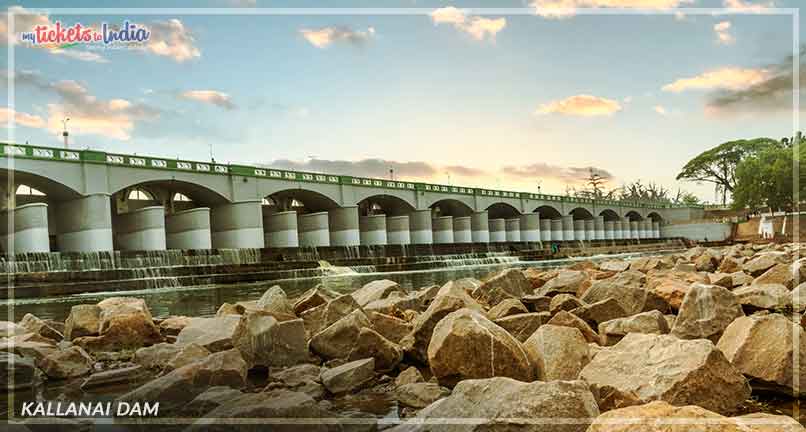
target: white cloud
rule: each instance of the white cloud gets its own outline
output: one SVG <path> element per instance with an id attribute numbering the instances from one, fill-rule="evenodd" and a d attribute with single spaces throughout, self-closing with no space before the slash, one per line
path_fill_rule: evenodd
<path id="1" fill-rule="evenodd" d="M 732 25 L 730 21 L 723 21 L 714 25 L 714 29 L 717 39 L 718 43 L 727 45 L 735 43 L 735 38 L 730 32 Z"/>
<path id="2" fill-rule="evenodd" d="M 326 48 L 332 44 L 338 42 L 345 42 L 354 45 L 361 45 L 375 35 L 375 29 L 371 26 L 365 31 L 359 31 L 353 30 L 347 27 L 324 27 L 317 29 L 303 29 L 299 31 L 307 41 L 316 47 L 322 49 Z"/>
<path id="3" fill-rule="evenodd" d="M 461 10 L 454 7 L 445 7 L 433 11 L 430 15 L 432 20 L 435 25 L 444 24 L 449 24 L 455 27 L 455 28 L 468 34 L 476 40 L 494 39 L 497 33 L 501 31 L 506 27 L 507 23 L 506 18 L 499 18 L 469 17 Z"/>
<path id="4" fill-rule="evenodd" d="M 13 122 L 16 125 L 32 128 L 44 128 L 46 123 L 44 119 L 39 116 L 13 110 L 6 107 L 0 107 L 0 122 L 4 127 Z"/>
<path id="5" fill-rule="evenodd" d="M 689 90 L 705 90 L 718 89 L 739 90 L 747 88 L 764 81 L 771 75 L 767 69 L 746 69 L 740 68 L 728 67 L 705 72 L 699 75 L 692 77 L 679 79 L 662 87 L 664 91 L 677 93 Z"/>
<path id="6" fill-rule="evenodd" d="M 67 57 L 84 61 L 102 63 L 108 63 L 108 59 L 94 52 L 71 49 L 60 49 L 50 49 L 49 52 L 55 55 L 59 55 Z"/>
<path id="7" fill-rule="evenodd" d="M 201 52 L 195 44 L 195 38 L 189 29 L 178 19 L 171 19 L 167 21 L 155 21 L 145 26 L 152 32 L 149 39 L 141 49 L 156 55 L 168 57 L 179 63 L 200 58 Z"/>
<path id="8" fill-rule="evenodd" d="M 569 97 L 561 100 L 557 100 L 541 105 L 535 112 L 536 115 L 542 115 L 555 113 L 572 116 L 592 117 L 597 116 L 610 116 L 622 110 L 622 106 L 616 101 L 610 99 L 584 94 Z"/>
<path id="9" fill-rule="evenodd" d="M 739 9 L 741 10 L 753 12 L 760 12 L 768 8 L 772 8 L 776 7 L 775 1 L 770 0 L 755 2 L 744 0 L 723 0 L 723 6 L 727 8 Z"/>
<path id="10" fill-rule="evenodd" d="M 214 90 L 190 90 L 180 93 L 179 96 L 184 99 L 195 101 L 204 103 L 214 105 L 227 110 L 232 110 L 236 108 L 235 104 L 233 103 L 229 94 Z"/>
<path id="11" fill-rule="evenodd" d="M 693 3 L 695 0 L 533 0 L 530 4 L 535 10 L 538 15 L 548 18 L 565 18 L 575 15 L 577 8 L 623 8 L 656 9 L 660 10 L 676 8 L 684 5 Z"/>
<path id="12" fill-rule="evenodd" d="M 668 113 L 665 107 L 664 107 L 660 105 L 657 105 L 653 107 L 653 111 L 663 116 L 666 116 Z"/>

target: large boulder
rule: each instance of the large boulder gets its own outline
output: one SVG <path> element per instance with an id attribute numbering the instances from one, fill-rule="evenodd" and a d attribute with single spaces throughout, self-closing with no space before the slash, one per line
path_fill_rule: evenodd
<path id="1" fill-rule="evenodd" d="M 452 386 L 461 380 L 501 376 L 505 376 L 524 381 L 530 381 L 533 377 L 533 372 L 528 358 L 521 344 L 505 330 L 491 322 L 480 312 L 465 308 L 449 314 L 436 325 L 427 352 L 429 366 L 441 385 Z"/>
<path id="2" fill-rule="evenodd" d="M 74 343 L 83 347 L 89 351 L 112 351 L 124 349 L 134 349 L 144 346 L 152 345 L 163 341 L 162 334 L 153 320 L 147 305 L 143 299 L 128 297 L 112 297 L 103 300 L 96 305 L 100 308 L 99 320 L 100 324 L 98 336 L 86 336 L 79 338 L 72 336 Z"/>
<path id="3" fill-rule="evenodd" d="M 718 340 L 725 328 L 736 318 L 744 315 L 740 303 L 733 293 L 722 287 L 696 283 L 691 285 L 683 301 L 673 327 L 671 333 L 679 338 L 686 339 L 693 339 L 706 338 L 714 342 Z"/>
<path id="4" fill-rule="evenodd" d="M 404 293 L 398 283 L 390 280 L 376 280 L 366 284 L 361 288 L 351 293 L 351 295 L 359 306 L 365 306 L 374 301 L 386 298 L 393 292 L 397 292 Z"/>
<path id="5" fill-rule="evenodd" d="M 586 322 L 577 316 L 569 312 L 561 311 L 549 319 L 547 324 L 570 327 L 578 329 L 582 334 L 588 343 L 600 343 L 600 337 Z"/>
<path id="6" fill-rule="evenodd" d="M 362 310 L 358 309 L 340 319 L 312 337 L 309 345 L 312 352 L 326 359 L 347 358 L 357 341 L 362 328 L 372 328 L 371 323 Z"/>
<path id="7" fill-rule="evenodd" d="M 793 293 L 783 285 L 779 284 L 753 284 L 753 285 L 741 287 L 732 291 L 742 306 L 751 310 L 761 309 L 774 310 L 781 310 L 790 308 L 792 304 Z"/>
<path id="8" fill-rule="evenodd" d="M 294 303 L 293 308 L 295 315 L 300 316 L 303 312 L 320 305 L 325 304 L 330 300 L 320 289 L 319 285 L 303 293 Z"/>
<path id="9" fill-rule="evenodd" d="M 276 315 L 276 317 L 282 320 L 286 317 L 292 318 L 296 316 L 293 307 L 286 294 L 279 285 L 275 285 L 267 289 L 255 305 L 257 309 Z"/>
<path id="10" fill-rule="evenodd" d="M 494 320 L 511 315 L 525 313 L 529 312 L 527 308 L 518 300 L 513 298 L 507 299 L 500 302 L 495 306 L 491 308 L 487 313 L 488 318 Z"/>
<path id="11" fill-rule="evenodd" d="M 353 361 L 333 368 L 327 369 L 321 373 L 320 378 L 322 383 L 330 393 L 337 394 L 348 392 L 359 388 L 366 384 L 374 378 L 375 374 L 375 361 L 372 357 Z"/>
<path id="12" fill-rule="evenodd" d="M 395 389 L 395 396 L 397 401 L 402 405 L 418 409 L 424 408 L 434 402 L 451 394 L 450 390 L 435 383 L 425 382 L 418 382 L 406 384 L 399 386 Z"/>
<path id="13" fill-rule="evenodd" d="M 520 342 L 526 341 L 539 327 L 547 322 L 550 318 L 549 312 L 542 312 L 540 313 L 527 313 L 517 314 L 494 320 L 494 323 L 508 332 Z"/>
<path id="14" fill-rule="evenodd" d="M 806 342 L 806 333 L 802 327 L 780 314 L 765 314 L 741 317 L 732 322 L 724 332 L 717 345 L 731 363 L 746 376 L 750 378 L 753 387 L 792 395 L 795 387 L 794 378 L 798 379 L 799 394 L 794 394 L 797 398 L 806 395 Z M 793 335 L 796 331 L 798 335 L 798 366 L 793 368 L 793 350 L 795 349 Z"/>
<path id="15" fill-rule="evenodd" d="M 370 311 L 365 315 L 370 319 L 372 328 L 384 337 L 392 342 L 399 344 L 402 338 L 412 331 L 412 324 L 400 318 L 375 312 Z"/>
<path id="16" fill-rule="evenodd" d="M 28 313 L 23 318 L 18 325 L 27 331 L 55 341 L 61 341 L 64 337 L 61 331 L 58 330 L 46 322 L 46 321 L 39 318 L 32 314 Z"/>
<path id="17" fill-rule="evenodd" d="M 599 269 L 605 271 L 622 272 L 628 270 L 630 266 L 630 262 L 625 260 L 608 260 L 610 261 L 605 261 L 599 264 Z"/>
<path id="18" fill-rule="evenodd" d="M 518 269 L 507 269 L 493 276 L 485 281 L 472 292 L 472 297 L 482 303 L 493 306 L 508 298 L 512 298 L 519 299 L 531 290 L 531 285 L 527 280 L 522 271 Z"/>
<path id="19" fill-rule="evenodd" d="M 794 287 L 796 268 L 799 268 L 790 263 L 788 264 L 777 264 L 753 280 L 752 285 L 775 284 L 781 284 L 791 291 Z"/>
<path id="20" fill-rule="evenodd" d="M 390 315 L 400 315 L 407 310 L 419 310 L 420 306 L 420 299 L 414 294 L 405 294 L 398 291 L 393 291 L 386 298 L 375 300 L 365 305 L 363 309 L 367 312 L 372 311 Z"/>
<path id="21" fill-rule="evenodd" d="M 360 329 L 357 339 L 348 356 L 348 360 L 351 361 L 374 357 L 376 369 L 381 372 L 387 372 L 392 370 L 399 364 L 403 357 L 403 350 L 396 344 L 383 337 L 382 335 L 370 328 L 366 327 Z"/>
<path id="22" fill-rule="evenodd" d="M 162 369 L 181 351 L 182 346 L 176 344 L 166 343 L 160 343 L 151 346 L 138 349 L 134 354 L 133 361 L 145 368 L 150 369 Z M 184 346 L 191 345 L 196 345 L 194 344 L 187 344 Z"/>
<path id="23" fill-rule="evenodd" d="M 580 372 L 590 360 L 588 343 L 578 329 L 570 327 L 551 325 L 543 325 L 525 342 L 523 346 L 535 370 L 536 378 L 543 381 L 562 380 L 574 380 L 578 378 Z"/>
<path id="24" fill-rule="evenodd" d="M 307 333 L 309 337 L 318 333 L 345 316 L 360 308 L 360 307 L 351 294 L 345 294 L 325 303 L 309 309 L 302 313 L 301 318 L 303 319 Z"/>
<path id="25" fill-rule="evenodd" d="M 613 277 L 593 282 L 589 288 L 580 299 L 582 302 L 591 304 L 611 298 L 615 299 L 621 306 L 627 315 L 632 315 L 646 310 L 659 309 L 664 312 L 668 308 L 667 303 L 653 292 L 644 288 L 646 277 L 643 273 L 632 270 L 620 273 Z"/>
<path id="26" fill-rule="evenodd" d="M 542 296 L 552 296 L 564 293 L 575 295 L 580 295 L 587 290 L 590 285 L 590 278 L 586 272 L 578 270 L 560 270 L 556 276 L 550 279 L 537 290 L 535 290 L 535 294 Z"/>
<path id="27" fill-rule="evenodd" d="M 570 312 L 577 316 L 591 325 L 596 327 L 599 323 L 626 316 L 629 314 L 624 309 L 621 303 L 616 298 L 609 298 L 589 304 L 584 304 Z"/>
<path id="28" fill-rule="evenodd" d="M 558 294 L 553 297 L 549 306 L 549 311 L 552 316 L 562 310 L 566 311 L 570 311 L 584 305 L 575 295 L 563 293 L 562 294 Z"/>
<path id="29" fill-rule="evenodd" d="M 608 346 L 613 345 L 619 341 L 625 336 L 630 333 L 667 334 L 671 330 L 664 315 L 660 311 L 654 310 L 627 317 L 619 318 L 601 323 L 598 325 L 598 332 L 602 340 L 602 345 Z"/>
<path id="30" fill-rule="evenodd" d="M 92 370 L 93 360 L 86 351 L 79 347 L 74 345 L 63 350 L 56 351 L 46 356 L 36 364 L 49 378 L 60 379 L 68 379 L 86 375 Z"/>
<path id="31" fill-rule="evenodd" d="M 96 305 L 76 305 L 71 307 L 70 313 L 65 322 L 65 331 L 64 335 L 66 340 L 70 341 L 77 338 L 85 336 L 91 336 L 98 335 L 100 330 L 100 322 L 101 308 Z"/>
<path id="32" fill-rule="evenodd" d="M 181 345 L 192 343 L 202 346 L 212 352 L 226 351 L 233 348 L 233 336 L 241 321 L 242 316 L 238 315 L 223 315 L 223 316 L 204 318 L 192 318 L 189 324 L 184 327 L 177 336 L 176 344 Z"/>
<path id="33" fill-rule="evenodd" d="M 598 416 L 599 412 L 594 396 L 584 381 L 521 382 L 507 377 L 466 380 L 457 384 L 450 396 L 438 400 L 422 410 L 410 423 L 399 425 L 391 430 L 397 432 L 412 431 L 423 432 L 430 431 L 437 432 L 446 430 L 475 432 L 490 431 L 557 432 L 584 432 L 592 419 Z"/>
<path id="34" fill-rule="evenodd" d="M 602 410 L 641 404 L 656 400 L 663 400 L 674 405 L 697 405 L 720 413 L 731 412 L 750 396 L 750 388 L 744 376 L 728 362 L 723 353 L 707 340 L 682 340 L 670 335 L 661 335 L 630 333 L 614 346 L 600 351 L 582 371 L 579 377 L 598 388 L 600 393 L 600 406 Z"/>
<path id="35" fill-rule="evenodd" d="M 233 346 L 239 350 L 249 367 L 260 366 L 266 367 L 277 366 L 291 366 L 305 361 L 308 357 L 308 348 L 306 342 L 304 325 L 302 318 L 279 322 L 271 313 L 256 312 L 246 314 L 240 321 L 233 334 L 232 339 Z"/>
<path id="36" fill-rule="evenodd" d="M 768 254 L 763 254 L 746 261 L 742 266 L 742 271 L 754 277 L 759 276 L 779 263 L 775 256 Z"/>

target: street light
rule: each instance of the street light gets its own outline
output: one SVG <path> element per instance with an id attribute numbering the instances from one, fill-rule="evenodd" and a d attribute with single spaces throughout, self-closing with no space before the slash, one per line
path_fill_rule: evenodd
<path id="1" fill-rule="evenodd" d="M 65 118 L 62 120 L 63 126 L 63 130 L 62 134 L 64 142 L 64 147 L 68 149 L 68 139 L 67 122 L 71 119 L 69 118 Z"/>

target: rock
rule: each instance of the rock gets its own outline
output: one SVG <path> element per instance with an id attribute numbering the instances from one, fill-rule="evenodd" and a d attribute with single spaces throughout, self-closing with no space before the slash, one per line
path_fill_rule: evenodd
<path id="1" fill-rule="evenodd" d="M 452 312 L 464 308 L 471 308 L 482 312 L 482 307 L 477 303 L 456 284 L 452 282 L 445 283 L 440 292 L 443 294 L 438 294 L 426 310 L 413 321 L 413 330 L 400 341 L 405 353 L 424 364 L 428 361 L 427 351 L 434 328 L 440 320 Z"/>
<path id="2" fill-rule="evenodd" d="M 94 373 L 87 377 L 81 385 L 82 390 L 94 389 L 98 387 L 107 386 L 127 384 L 135 382 L 142 379 L 146 375 L 144 367 L 137 365 L 126 367 L 106 370 Z"/>
<path id="3" fill-rule="evenodd" d="M 376 370 L 380 372 L 387 372 L 392 370 L 399 364 L 403 357 L 403 350 L 396 344 L 388 340 L 378 333 L 370 328 L 366 327 L 360 329 L 357 340 L 354 345 L 347 358 L 351 361 L 374 357 Z"/>
<path id="4" fill-rule="evenodd" d="M 523 273 L 518 269 L 508 269 L 498 273 L 485 281 L 472 292 L 472 297 L 482 303 L 493 306 L 508 298 L 512 298 L 519 299 L 531 290 L 531 285 L 527 280 Z"/>
<path id="5" fill-rule="evenodd" d="M 488 319 L 494 320 L 511 315 L 523 313 L 528 313 L 528 310 L 519 300 L 512 298 L 501 301 L 487 312 Z"/>
<path id="6" fill-rule="evenodd" d="M 287 387 L 293 388 L 304 384 L 309 381 L 314 381 L 318 380 L 321 371 L 319 366 L 312 364 L 301 364 L 285 368 L 271 368 L 269 380 L 273 382 L 278 382 Z"/>
<path id="7" fill-rule="evenodd" d="M 576 380 L 581 370 L 590 360 L 588 344 L 579 330 L 571 327 L 551 325 L 543 325 L 524 343 L 523 348 L 527 353 L 536 373 L 536 378 L 542 381 L 565 380 Z"/>
<path id="8" fill-rule="evenodd" d="M 463 293 L 469 297 L 476 289 L 482 285 L 482 282 L 474 278 L 460 278 L 462 279 L 452 280 L 447 282 L 442 286 L 440 288 L 434 298 L 443 295 L 448 295 L 459 296 Z"/>
<path id="9" fill-rule="evenodd" d="M 256 312 L 246 314 L 240 321 L 232 336 L 232 345 L 239 350 L 250 368 L 257 366 L 291 366 L 305 361 L 308 357 L 308 348 L 306 343 L 305 330 L 302 318 L 279 322 L 271 313 Z"/>
<path id="10" fill-rule="evenodd" d="M 400 292 L 401 294 L 405 294 L 397 282 L 389 280 L 376 280 L 366 284 L 361 288 L 350 294 L 355 300 L 358 305 L 363 307 L 372 302 L 378 300 L 388 297 L 393 292 Z"/>
<path id="11" fill-rule="evenodd" d="M 410 366 L 398 375 L 395 380 L 395 386 L 397 387 L 408 384 L 424 382 L 425 381 L 421 373 L 416 367 Z"/>
<path id="12" fill-rule="evenodd" d="M 741 270 L 754 277 L 759 276 L 765 272 L 778 264 L 778 260 L 773 255 L 760 255 L 742 264 Z"/>
<path id="13" fill-rule="evenodd" d="M 412 330 L 412 325 L 409 323 L 399 318 L 371 311 L 366 314 L 371 322 L 372 328 L 388 340 L 399 344 L 402 338 Z"/>
<path id="14" fill-rule="evenodd" d="M 215 317 L 221 317 L 227 315 L 243 315 L 246 311 L 246 307 L 242 304 L 237 304 L 223 303 L 219 308 L 216 313 Z"/>
<path id="15" fill-rule="evenodd" d="M 35 384 L 37 375 L 37 369 L 32 359 L 28 358 L 24 358 L 16 354 L 3 352 L 0 352 L 0 375 L 2 384 L 6 390 L 18 390 L 30 388 Z"/>
<path id="16" fill-rule="evenodd" d="M 415 298 L 417 299 L 419 304 L 423 307 L 427 306 L 436 296 L 440 289 L 440 286 L 436 285 L 432 285 L 420 289 L 414 293 Z"/>
<path id="17" fill-rule="evenodd" d="M 578 329 L 582 334 L 586 341 L 590 343 L 600 343 L 600 337 L 587 323 L 577 316 L 569 312 L 564 311 L 560 311 L 547 322 L 547 324 L 570 327 Z"/>
<path id="18" fill-rule="evenodd" d="M 525 305 L 530 312 L 549 312 L 552 298 L 547 296 L 527 295 L 521 298 L 521 302 Z"/>
<path id="19" fill-rule="evenodd" d="M 674 406 L 664 401 L 654 401 L 646 404 L 615 409 L 602 414 L 594 420 L 587 432 L 688 432 L 694 430 L 714 432 L 749 432 L 749 429 L 742 428 L 733 420 L 698 406 Z"/>
<path id="20" fill-rule="evenodd" d="M 716 341 L 728 325 L 736 318 L 744 315 L 737 298 L 733 293 L 722 287 L 695 283 L 690 286 L 689 290 L 684 298 L 671 333 L 676 336 L 683 339 L 695 339 L 704 338 Z"/>
<path id="21" fill-rule="evenodd" d="M 806 308 L 806 282 L 805 282 L 798 285 L 792 292 L 793 306 L 796 312 L 803 312 Z"/>
<path id="22" fill-rule="evenodd" d="M 730 256 L 725 256 L 722 260 L 717 270 L 722 273 L 733 273 L 741 270 L 743 264 L 745 260 L 744 258 L 737 258 Z"/>
<path id="23" fill-rule="evenodd" d="M 530 283 L 532 289 L 530 290 L 535 291 L 542 287 L 547 281 L 555 277 L 559 273 L 559 269 L 552 269 L 547 271 L 537 268 L 528 268 L 523 270 L 523 274 Z"/>
<path id="24" fill-rule="evenodd" d="M 58 349 L 51 339 L 43 338 L 46 342 L 31 340 L 37 337 L 42 337 L 32 333 L 26 333 L 26 334 L 0 340 L 0 351 L 16 354 L 32 360 L 36 363 L 42 359 L 58 350 Z"/>
<path id="25" fill-rule="evenodd" d="M 362 328 L 371 328 L 371 323 L 365 314 L 360 310 L 355 310 L 312 337 L 309 345 L 312 352 L 326 359 L 347 358 L 357 341 Z"/>
<path id="26" fill-rule="evenodd" d="M 162 320 L 159 324 L 160 331 L 163 335 L 167 335 L 178 336 L 182 329 L 188 325 L 191 321 L 191 317 L 183 316 L 172 316 Z"/>
<path id="27" fill-rule="evenodd" d="M 71 308 L 70 313 L 65 323 L 65 331 L 64 335 L 66 340 L 70 341 L 83 336 L 94 336 L 99 334 L 100 328 L 100 319 L 101 309 L 96 305 L 76 305 Z"/>
<path id="28" fill-rule="evenodd" d="M 327 303 L 329 298 L 320 291 L 320 286 L 316 286 L 302 294 L 296 301 L 293 306 L 293 310 L 296 315 L 299 316 L 304 312 L 310 309 Z"/>
<path id="29" fill-rule="evenodd" d="M 787 309 L 792 307 L 792 292 L 783 285 L 779 284 L 753 284 L 753 285 L 736 288 L 733 292 L 740 304 L 750 310 L 762 309 L 775 310 Z"/>
<path id="30" fill-rule="evenodd" d="M 451 394 L 450 390 L 435 383 L 419 382 L 407 384 L 400 386 L 395 389 L 395 396 L 398 402 L 405 406 L 421 409 L 442 398 Z"/>
<path id="31" fill-rule="evenodd" d="M 639 258 L 632 261 L 630 266 L 630 270 L 645 273 L 662 268 L 664 262 L 659 259 L 652 257 L 647 257 L 643 258 Z"/>
<path id="32" fill-rule="evenodd" d="M 752 432 L 804 432 L 804 427 L 798 421 L 791 417 L 786 415 L 776 415 L 764 413 L 753 413 L 730 418 L 742 427 L 742 431 L 746 430 Z"/>
<path id="33" fill-rule="evenodd" d="M 583 306 L 583 303 L 572 294 L 559 294 L 553 297 L 551 302 L 549 311 L 552 316 L 557 313 L 561 310 L 570 311 L 578 307 Z"/>
<path id="34" fill-rule="evenodd" d="M 371 358 L 367 358 L 350 362 L 334 368 L 328 369 L 321 373 L 320 378 L 322 383 L 329 392 L 335 394 L 339 394 L 351 391 L 357 389 L 366 384 L 374 378 L 375 374 L 375 360 Z"/>
<path id="35" fill-rule="evenodd" d="M 259 310 L 268 312 L 277 315 L 276 318 L 283 320 L 283 317 L 296 317 L 293 306 L 289 300 L 286 294 L 279 285 L 275 285 L 266 290 L 258 301 L 257 300 L 256 306 Z"/>
<path id="36" fill-rule="evenodd" d="M 147 401 L 160 403 L 160 412 L 169 411 L 185 405 L 208 388 L 215 386 L 226 386 L 234 388 L 240 388 L 246 385 L 247 365 L 242 358 L 238 350 L 232 349 L 226 351 L 216 352 L 199 361 L 179 368 L 148 382 L 141 386 L 118 398 L 119 401 Z"/>
<path id="37" fill-rule="evenodd" d="M 127 297 L 112 297 L 103 300 L 96 305 L 100 308 L 99 320 L 100 324 L 98 336 L 84 336 L 79 338 L 73 337 L 73 342 L 90 352 L 107 351 L 117 351 L 129 349 L 134 349 L 155 344 L 164 341 L 159 329 L 154 322 L 147 306 L 143 299 Z"/>
<path id="38" fill-rule="evenodd" d="M 776 284 L 780 284 L 784 286 L 789 290 L 794 289 L 795 275 L 792 264 L 777 264 L 753 280 L 752 285 Z"/>
<path id="39" fill-rule="evenodd" d="M 32 314 L 28 313 L 23 318 L 18 325 L 28 332 L 34 333 L 46 338 L 56 341 L 61 341 L 64 337 L 62 333 L 51 326 L 41 319 Z"/>
<path id="40" fill-rule="evenodd" d="M 545 296 L 552 296 L 564 293 L 576 295 L 580 295 L 587 290 L 590 285 L 590 280 L 588 276 L 584 271 L 574 270 L 561 270 L 556 277 L 549 280 L 537 290 L 535 292 L 536 295 Z"/>
<path id="41" fill-rule="evenodd" d="M 798 376 L 800 392 L 795 397 L 806 395 L 806 359 L 802 353 L 806 353 L 806 333 L 800 325 L 794 323 L 781 314 L 766 314 L 741 317 L 732 322 L 719 340 L 717 346 L 737 369 L 752 380 L 751 385 L 755 388 L 774 391 L 792 395 L 794 391 L 794 378 Z M 799 352 L 799 363 L 797 368 L 793 367 L 793 332 L 798 332 Z"/>
<path id="42" fill-rule="evenodd" d="M 390 430 L 395 432 L 410 431 L 441 431 L 449 429 L 440 419 L 468 419 L 467 423 L 456 424 L 451 430 L 479 432 L 487 431 L 584 432 L 591 420 L 599 415 L 595 398 L 583 381 L 560 381 L 544 382 L 538 381 L 527 383 L 503 377 L 467 380 L 458 383 L 450 395 L 433 403 L 418 413 L 411 423 L 400 425 Z M 557 419 L 557 423 L 552 423 L 552 419 Z"/>
<path id="43" fill-rule="evenodd" d="M 181 351 L 181 346 L 175 344 L 165 343 L 160 343 L 151 346 L 138 349 L 135 353 L 133 358 L 134 362 L 148 369 L 163 369 L 167 363 Z"/>
<path id="44" fill-rule="evenodd" d="M 695 259 L 694 263 L 696 271 L 707 272 L 713 272 L 718 268 L 719 262 L 716 258 L 706 253 L 702 255 Z"/>
<path id="45" fill-rule="evenodd" d="M 749 275 L 741 271 L 737 271 L 739 272 L 731 273 L 730 275 L 732 279 L 732 284 L 734 288 L 740 286 L 747 285 L 751 284 L 753 280 L 752 276 Z"/>
<path id="46" fill-rule="evenodd" d="M 661 334 L 669 334 L 670 328 L 665 317 L 660 311 L 655 310 L 623 318 L 619 318 L 601 323 L 598 325 L 598 332 L 602 340 L 602 345 L 608 346 L 613 345 L 619 341 L 626 335 L 630 333 Z"/>
<path id="47" fill-rule="evenodd" d="M 609 260 L 599 264 L 599 269 L 604 271 L 608 271 L 621 272 L 628 270 L 630 266 L 630 262 L 625 260 Z"/>
<path id="48" fill-rule="evenodd" d="M 584 303 L 592 304 L 611 298 L 617 301 L 627 315 L 632 315 L 646 310 L 667 308 L 666 303 L 655 296 L 654 292 L 649 291 L 643 287 L 646 277 L 643 273 L 632 270 L 620 273 L 614 277 L 593 282 L 590 287 L 579 299 Z"/>
<path id="49" fill-rule="evenodd" d="M 533 372 L 527 356 L 519 342 L 505 330 L 497 326 L 477 311 L 469 309 L 461 309 L 446 316 L 435 327 L 427 350 L 428 360 L 431 370 L 440 383 L 449 387 L 464 379 L 484 378 L 498 376 L 505 376 L 529 382 L 533 377 Z"/>
<path id="50" fill-rule="evenodd" d="M 306 329 L 306 333 L 310 336 L 315 335 L 340 319 L 348 315 L 360 307 L 351 294 L 345 294 L 334 299 L 325 304 L 314 307 L 307 310 L 301 315 Z"/>
<path id="51" fill-rule="evenodd" d="M 732 289 L 734 287 L 733 282 L 733 278 L 731 274 L 725 273 L 708 273 L 708 284 L 714 285 L 721 286 L 728 289 Z"/>
<path id="52" fill-rule="evenodd" d="M 419 310 L 420 306 L 420 302 L 416 296 L 412 294 L 404 294 L 394 290 L 388 297 L 370 302 L 364 308 L 365 311 L 372 311 L 390 315 L 398 315 L 407 310 Z"/>
<path id="53" fill-rule="evenodd" d="M 203 359 L 210 355 L 212 353 L 205 348 L 195 343 L 188 343 L 190 344 L 183 345 L 179 351 L 164 365 L 164 370 L 169 371 L 194 363 Z"/>
<path id="54" fill-rule="evenodd" d="M 593 326 L 597 326 L 599 323 L 626 316 L 628 315 L 624 310 L 619 301 L 613 298 L 607 298 L 607 299 L 593 303 L 581 306 L 571 311 L 572 314 L 577 316 Z"/>
<path id="55" fill-rule="evenodd" d="M 92 366 L 94 362 L 87 352 L 78 346 L 72 346 L 63 350 L 56 351 L 43 358 L 37 365 L 49 378 L 60 379 L 66 379 L 78 377 L 86 375 L 92 370 Z"/>
<path id="56" fill-rule="evenodd" d="M 225 351 L 233 348 L 233 339 L 234 333 L 242 318 L 240 315 L 226 315 L 210 318 L 191 318 L 190 323 L 181 330 L 177 337 L 176 344 L 181 345 L 191 343 L 195 343 L 213 352 Z"/>
<path id="57" fill-rule="evenodd" d="M 677 262 L 674 267 L 673 269 L 677 272 L 695 272 L 696 268 L 695 264 L 686 262 Z"/>
<path id="58" fill-rule="evenodd" d="M 200 417 L 213 410 L 243 395 L 242 391 L 225 386 L 215 386 L 207 389 L 196 397 L 181 409 L 182 413 L 187 415 Z"/>
<path id="59" fill-rule="evenodd" d="M 669 335 L 630 333 L 615 345 L 599 352 L 580 374 L 580 378 L 597 387 L 600 393 L 600 408 L 604 410 L 645 403 L 655 400 L 663 400 L 673 405 L 696 405 L 718 412 L 731 412 L 750 395 L 750 389 L 745 379 L 741 374 L 710 341 L 702 339 L 694 340 L 682 340 Z"/>
<path id="60" fill-rule="evenodd" d="M 494 320 L 494 323 L 508 332 L 520 342 L 526 341 L 534 332 L 538 328 L 549 320 L 550 316 L 549 312 L 543 312 L 539 313 L 527 313 L 512 315 L 502 318 Z"/>

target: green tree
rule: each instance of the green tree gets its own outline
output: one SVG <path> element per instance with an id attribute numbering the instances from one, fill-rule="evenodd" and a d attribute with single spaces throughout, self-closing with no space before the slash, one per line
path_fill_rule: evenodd
<path id="1" fill-rule="evenodd" d="M 749 208 L 754 209 L 767 208 L 771 211 L 782 210 L 791 210 L 793 206 L 793 193 L 794 189 L 793 176 L 793 150 L 791 146 L 791 141 L 783 141 L 765 148 L 756 154 L 741 161 L 735 169 L 736 183 L 733 195 L 734 200 L 733 207 L 737 209 Z"/>

